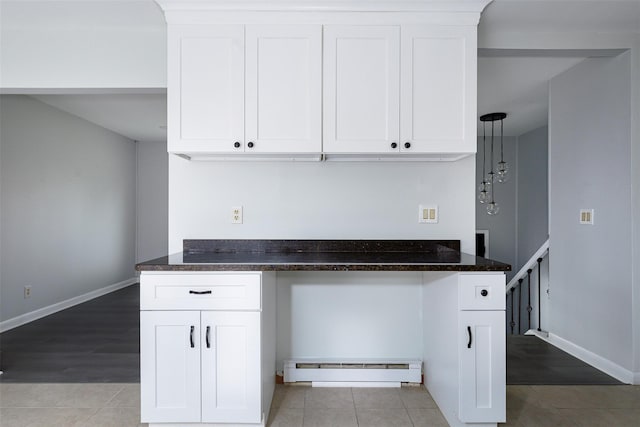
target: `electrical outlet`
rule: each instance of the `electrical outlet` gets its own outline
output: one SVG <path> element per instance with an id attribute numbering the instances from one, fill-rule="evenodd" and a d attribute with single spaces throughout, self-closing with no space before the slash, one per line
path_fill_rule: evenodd
<path id="1" fill-rule="evenodd" d="M 24 297 L 25 299 L 30 297 L 31 295 L 31 286 L 24 286 Z"/>
<path id="2" fill-rule="evenodd" d="M 243 222 L 243 210 L 242 206 L 231 207 L 232 213 L 231 222 L 234 224 L 242 224 Z"/>
<path id="3" fill-rule="evenodd" d="M 438 211 L 438 205 L 419 205 L 419 209 L 418 222 L 421 223 L 438 223 L 439 218 Z"/>
<path id="4" fill-rule="evenodd" d="M 580 213 L 579 222 L 580 224 L 593 225 L 594 223 L 594 209 L 580 209 Z"/>

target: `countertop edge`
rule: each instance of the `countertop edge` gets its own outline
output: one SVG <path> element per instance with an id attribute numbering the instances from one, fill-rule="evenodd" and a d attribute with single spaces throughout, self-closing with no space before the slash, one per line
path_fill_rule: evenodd
<path id="1" fill-rule="evenodd" d="M 276 265 L 272 264 L 268 265 L 264 264 L 192 264 L 178 265 L 174 264 L 158 265 L 143 263 L 136 265 L 136 270 L 141 272 L 148 271 L 466 271 L 475 271 L 500 272 L 511 271 L 511 266 L 507 264 L 497 265 L 470 265 L 448 264 L 331 264 L 288 264 Z"/>

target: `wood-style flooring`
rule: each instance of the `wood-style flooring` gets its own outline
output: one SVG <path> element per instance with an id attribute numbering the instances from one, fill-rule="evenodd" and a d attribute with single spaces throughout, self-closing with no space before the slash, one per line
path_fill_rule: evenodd
<path id="1" fill-rule="evenodd" d="M 124 383 L 139 382 L 139 285 L 136 284 L 59 312 L 0 334 L 0 348 L 2 352 L 2 369 L 4 373 L 0 377 L 1 382 L 50 383 Z"/>
<path id="2" fill-rule="evenodd" d="M 550 344 L 534 336 L 515 335 L 507 337 L 507 384 L 514 385 L 605 385 L 622 384 L 621 382 Z"/>
<path id="3" fill-rule="evenodd" d="M 139 285 L 136 284 L 0 334 L 0 345 L 4 374 L 0 376 L 0 382 L 31 383 L 124 383 L 139 382 Z M 507 336 L 507 384 L 520 385 L 565 385 L 620 384 L 618 381 L 568 354 L 533 336 Z"/>

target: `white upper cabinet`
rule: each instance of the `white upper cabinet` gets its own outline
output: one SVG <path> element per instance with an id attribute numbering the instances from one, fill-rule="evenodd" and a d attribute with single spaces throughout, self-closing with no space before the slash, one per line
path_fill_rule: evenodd
<path id="1" fill-rule="evenodd" d="M 318 25 L 188 25 L 169 26 L 168 104 L 169 108 L 169 151 L 182 154 L 301 153 L 321 153 L 321 63 L 322 27 Z"/>
<path id="2" fill-rule="evenodd" d="M 461 26 L 403 26 L 401 42 L 401 104 L 400 109 L 401 151 L 453 153 L 475 152 L 476 146 L 476 84 L 477 52 L 475 27 Z M 410 148 L 405 147 L 406 142 L 410 142 Z"/>
<path id="3" fill-rule="evenodd" d="M 192 25 L 168 26 L 168 151 L 179 153 L 202 152 L 216 152 L 240 150 L 242 146 L 234 147 L 235 142 L 244 142 L 244 27 L 240 25 L 218 25 L 214 26 Z"/>
<path id="4" fill-rule="evenodd" d="M 324 27 L 324 125 L 323 150 L 329 153 L 349 153 L 392 152 L 398 150 L 399 122 L 398 114 L 400 90 L 399 80 L 400 64 L 400 26 L 369 26 L 342 25 Z"/>
<path id="5" fill-rule="evenodd" d="M 475 153 L 476 77 L 476 49 L 475 28 L 463 26 L 406 25 L 398 26 L 352 26 L 326 26 L 324 38 L 324 152 L 329 153 L 400 153 L 407 154 L 452 153 Z"/>
<path id="6" fill-rule="evenodd" d="M 246 27 L 246 115 L 245 119 L 246 151 L 263 152 L 321 152 L 321 102 L 322 27 L 318 25 L 252 25 Z"/>
<path id="7" fill-rule="evenodd" d="M 329 2 L 320 0 L 271 2 L 241 2 L 230 0 L 206 0 L 187 2 L 180 0 L 156 0 L 164 10 L 168 26 L 168 151 L 194 158 L 241 159 L 383 159 L 454 160 L 476 152 L 477 26 L 481 11 L 490 0 L 400 0 Z"/>

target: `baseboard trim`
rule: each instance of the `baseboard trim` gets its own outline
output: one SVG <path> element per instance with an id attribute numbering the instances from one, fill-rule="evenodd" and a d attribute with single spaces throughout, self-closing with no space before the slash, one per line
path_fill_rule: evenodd
<path id="1" fill-rule="evenodd" d="M 138 277 L 134 277 L 115 284 L 104 287 L 75 297 L 38 309 L 0 322 L 0 333 L 4 332 L 52 314 L 115 291 L 131 285 L 139 281 Z"/>
<path id="2" fill-rule="evenodd" d="M 628 384 L 638 384 L 638 374 L 626 369 L 619 365 L 582 347 L 552 333 L 546 338 L 541 334 L 535 334 L 535 335 L 577 358 L 591 365 L 622 382 Z"/>

